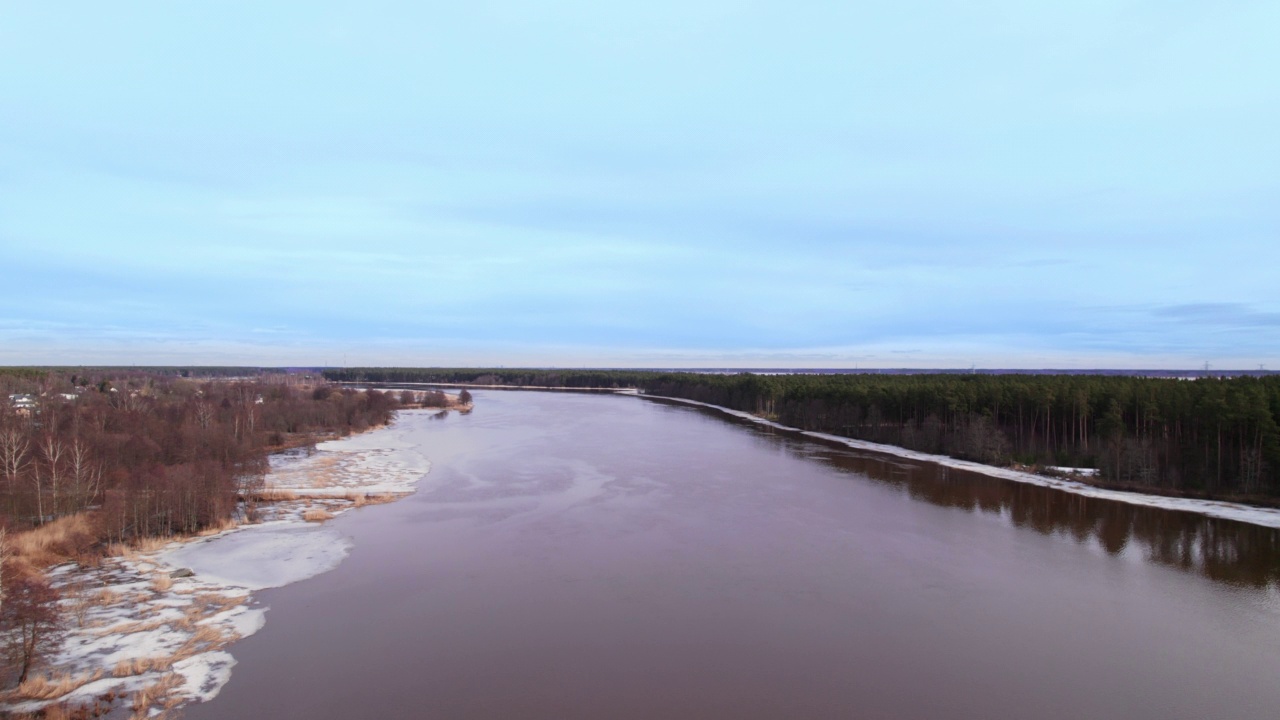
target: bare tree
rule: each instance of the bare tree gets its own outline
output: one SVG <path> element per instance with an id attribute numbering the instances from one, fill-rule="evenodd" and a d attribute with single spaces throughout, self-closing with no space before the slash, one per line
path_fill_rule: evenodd
<path id="1" fill-rule="evenodd" d="M 10 493 L 14 492 L 18 480 L 29 463 L 29 442 L 26 436 L 16 428 L 10 427 L 0 432 L 0 470 L 8 484 Z"/>
<path id="2" fill-rule="evenodd" d="M 9 667 L 17 671 L 16 684 L 21 684 L 45 653 L 56 649 L 65 630 L 58 606 L 59 594 L 42 578 L 18 577 L 16 573 L 10 573 L 0 584 L 6 584 L 6 600 L 0 611 L 0 635 L 3 639 Z"/>
<path id="3" fill-rule="evenodd" d="M 67 463 L 71 486 L 70 492 L 71 502 L 70 512 L 75 512 L 91 505 L 98 494 L 102 476 L 101 465 L 94 460 L 87 444 L 77 436 L 69 446 Z"/>
<path id="4" fill-rule="evenodd" d="M 195 419 L 201 430 L 208 430 L 213 423 L 216 417 L 215 410 L 213 404 L 203 399 L 197 401 L 195 405 Z"/>
<path id="5" fill-rule="evenodd" d="M 5 590 L 5 585 L 3 581 L 5 576 L 6 564 L 8 556 L 6 529 L 0 526 L 0 618 L 3 617 Z"/>
<path id="6" fill-rule="evenodd" d="M 44 462 L 37 465 L 36 482 L 38 494 L 40 487 L 40 477 L 42 473 L 47 479 L 51 494 L 50 510 L 53 517 L 58 517 L 60 513 L 62 483 L 64 479 L 64 467 L 67 451 L 65 443 L 54 434 L 50 433 L 41 438 L 38 446 Z M 40 523 L 44 522 L 43 506 L 40 510 L 41 519 Z M 41 504 L 38 498 L 38 505 L 43 505 Z"/>

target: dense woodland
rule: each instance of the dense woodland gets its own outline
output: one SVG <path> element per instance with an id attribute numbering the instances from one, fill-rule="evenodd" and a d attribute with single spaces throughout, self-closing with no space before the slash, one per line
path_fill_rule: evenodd
<path id="1" fill-rule="evenodd" d="M 1268 501 L 1280 495 L 1280 376 L 1179 379 L 1107 375 L 945 374 L 807 374 L 779 375 L 492 369 L 455 370 L 366 368 L 325 372 L 329 379 L 371 382 L 434 382 L 608 388 L 635 387 L 649 394 L 697 400 L 757 414 L 791 426 L 990 463 L 1098 468 L 1104 484 L 1163 493 L 1252 498 Z"/>
<path id="2" fill-rule="evenodd" d="M 127 541 L 131 538 L 193 532 L 227 518 L 235 509 L 237 500 L 262 481 L 269 449 L 308 440 L 314 434 L 344 434 L 389 421 L 399 401 L 391 394 L 334 389 L 324 384 L 312 387 L 261 379 L 225 381 L 195 380 L 136 371 L 105 374 L 17 371 L 0 378 L 0 524 L 16 531 L 90 509 L 98 513 L 104 539 Z"/>

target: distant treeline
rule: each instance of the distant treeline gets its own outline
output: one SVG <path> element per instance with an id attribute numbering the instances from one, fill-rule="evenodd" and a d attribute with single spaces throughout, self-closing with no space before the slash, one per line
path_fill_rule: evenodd
<path id="1" fill-rule="evenodd" d="M 336 382 L 361 383 L 409 383 L 476 384 L 480 386 L 511 386 L 597 388 L 639 388 L 663 373 L 655 373 L 650 370 L 555 370 L 488 368 L 345 368 L 341 370 L 324 370 L 324 378 Z"/>
<path id="2" fill-rule="evenodd" d="M 324 379 L 337 382 L 470 384 L 481 385 L 588 388 L 638 388 L 660 374 L 652 371 L 608 370 L 553 370 L 531 369 L 453 368 L 349 368 L 340 370 L 332 369 L 323 371 Z"/>
<path id="3" fill-rule="evenodd" d="M 126 375 L 149 376 L 174 376 L 188 378 L 255 378 L 263 376 L 284 374 L 297 375 L 311 374 L 319 376 L 319 368 L 282 368 L 247 366 L 27 366 L 0 366 L 0 379 L 7 376 L 33 378 L 51 374 L 60 375 L 108 375 L 121 378 Z"/>
<path id="4" fill-rule="evenodd" d="M 358 368 L 324 373 L 331 380 L 378 382 L 426 382 L 575 387 L 635 387 L 649 394 L 696 400 L 758 414 L 791 426 L 995 464 L 1049 465 L 1098 468 L 1107 484 L 1167 493 L 1276 498 L 1280 491 L 1280 376 L 1178 379 L 1095 375 L 874 374 L 784 375 L 672 373 L 621 370 L 417 369 Z"/>

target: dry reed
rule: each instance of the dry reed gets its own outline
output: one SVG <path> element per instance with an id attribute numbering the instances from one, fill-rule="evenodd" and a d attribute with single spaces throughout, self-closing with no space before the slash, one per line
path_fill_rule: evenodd
<path id="1" fill-rule="evenodd" d="M 118 678 L 139 675 L 149 672 L 167 670 L 173 663 L 172 658 L 166 657 L 152 656 L 154 657 L 133 658 L 122 660 L 116 663 L 112 670 L 113 676 Z"/>
<path id="2" fill-rule="evenodd" d="M 308 522 L 322 522 L 331 519 L 336 515 L 323 508 L 307 508 L 303 514 L 303 519 Z"/>
<path id="3" fill-rule="evenodd" d="M 17 693 L 20 698 L 35 700 L 49 700 L 62 697 L 82 686 L 100 679 L 103 674 L 100 669 L 91 674 L 72 675 L 71 673 L 62 673 L 52 677 L 48 677 L 41 675 L 30 677 L 18 686 Z"/>
<path id="4" fill-rule="evenodd" d="M 356 508 L 362 507 L 366 505 L 388 503 L 399 499 L 403 495 L 396 493 L 384 493 L 372 494 L 353 491 L 349 491 L 340 497 L 352 502 Z"/>
<path id="5" fill-rule="evenodd" d="M 289 489 L 275 488 L 268 488 L 252 493 L 253 499 L 262 502 L 272 502 L 297 500 L 299 496 L 297 492 Z"/>

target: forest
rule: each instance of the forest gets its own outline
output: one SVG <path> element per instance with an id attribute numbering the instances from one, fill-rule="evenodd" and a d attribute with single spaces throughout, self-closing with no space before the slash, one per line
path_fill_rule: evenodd
<path id="1" fill-rule="evenodd" d="M 268 451 L 312 440 L 316 434 L 345 434 L 388 422 L 399 403 L 393 394 L 333 389 L 325 383 L 312 387 L 261 379 L 226 381 L 185 379 L 137 371 L 123 371 L 112 374 L 12 373 L 0 379 L 6 401 L 0 407 L 0 523 L 11 531 L 36 526 L 91 509 L 98 513 L 103 538 L 120 542 L 136 538 L 194 532 L 229 517 L 239 497 L 245 497 L 264 476 Z"/>
<path id="2" fill-rule="evenodd" d="M 1280 493 L 1280 376 L 1201 377 L 1194 379 L 1113 375 L 949 374 L 725 374 L 620 370 L 420 369 L 357 368 L 324 372 L 331 381 L 426 382 L 639 389 L 646 394 L 695 400 L 745 411 L 795 427 L 999 465 L 1094 468 L 1100 471 L 1099 484 L 1150 492 L 1273 503 Z"/>

